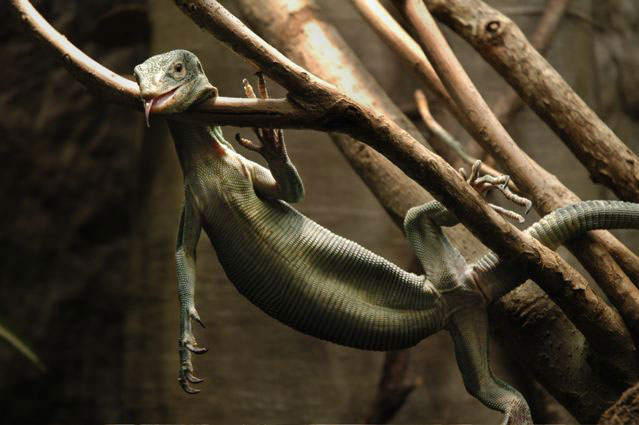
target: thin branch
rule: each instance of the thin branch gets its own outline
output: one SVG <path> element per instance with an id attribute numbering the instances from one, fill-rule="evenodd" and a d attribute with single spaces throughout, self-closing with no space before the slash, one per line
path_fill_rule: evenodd
<path id="1" fill-rule="evenodd" d="M 394 0 L 418 34 L 422 46 L 452 97 L 466 114 L 474 128 L 473 133 L 477 134 L 482 141 L 498 140 L 515 151 L 515 143 L 493 114 L 458 61 L 422 0 Z M 610 307 L 592 291 L 583 277 L 575 272 L 570 280 L 559 276 L 559 280 L 536 280 L 551 297 L 566 313 L 577 327 L 598 350 L 601 359 L 613 371 L 617 366 L 616 362 L 606 359 L 610 341 L 599 319 L 605 315 L 613 323 L 620 324 L 626 334 L 625 327 L 616 311 Z M 623 317 L 639 327 L 639 315 Z M 633 290 L 637 289 L 628 282 Z"/>
<path id="2" fill-rule="evenodd" d="M 453 97 L 464 112 L 464 119 L 462 123 L 482 146 L 496 158 L 500 164 L 513 178 L 523 193 L 534 201 L 536 209 L 542 216 L 560 207 L 579 202 L 579 198 L 565 187 L 554 175 L 550 174 L 518 147 L 491 111 L 454 55 L 423 3 L 417 0 L 394 0 L 416 28 L 422 42 L 423 47 Z M 605 244 L 623 245 L 607 232 L 597 231 L 566 244 L 599 284 L 618 309 L 634 335 L 639 335 L 639 292 L 608 252 L 597 244 Z M 596 235 L 602 234 L 609 238 L 605 241 Z"/>
<path id="3" fill-rule="evenodd" d="M 335 27 L 312 8 L 309 1 L 270 0 L 265 4 L 264 0 L 238 0 L 243 19 L 264 38 L 279 49 L 287 56 L 320 77 L 340 88 L 350 89 L 361 103 L 370 104 L 395 121 L 416 137 L 420 136 L 407 118 L 405 118 L 363 66 L 352 50 L 339 35 Z M 539 288 L 529 285 L 521 289 L 534 288 L 538 295 L 533 301 L 529 292 L 517 290 L 500 299 L 498 305 L 504 308 L 490 317 L 493 328 L 510 321 L 519 321 L 505 331 L 510 342 L 517 338 L 517 346 L 527 357 L 526 367 L 541 372 L 545 386 L 565 403 L 568 399 L 579 411 L 583 405 L 592 405 L 593 400 L 602 400 L 608 392 L 610 376 L 605 372 L 601 374 L 592 371 L 589 361 L 592 357 L 591 348 L 560 309 Z M 407 209 L 428 200 L 426 192 L 381 155 L 366 145 L 338 132 L 329 134 L 358 174 L 367 185 L 396 224 L 401 228 Z M 456 242 L 467 258 L 476 257 L 483 249 L 474 238 L 470 238 L 462 226 L 443 229 L 451 239 Z M 548 368 L 548 358 L 555 367 Z M 393 357 L 394 361 L 401 362 L 401 357 Z M 385 361 L 390 360 L 391 354 L 386 354 Z M 534 323 L 544 319 L 544 324 Z M 384 397 L 379 392 L 376 399 Z M 323 46 L 321 50 L 314 47 L 319 45 Z M 551 335 L 546 334 L 551 328 Z"/>
<path id="4" fill-rule="evenodd" d="M 61 60 L 63 64 L 75 78 L 98 96 L 115 103 L 142 111 L 138 84 L 111 71 L 84 53 L 50 25 L 27 0 L 10 0 L 21 20 L 53 54 Z M 180 118 L 206 122 L 215 122 L 221 125 L 292 128 L 312 128 L 324 120 L 323 116 L 312 111 L 305 111 L 286 99 L 257 99 L 218 97 L 200 103 L 192 112 L 185 114 Z"/>
<path id="5" fill-rule="evenodd" d="M 457 111 L 459 113 L 457 106 L 450 96 L 421 48 L 413 39 L 391 15 L 378 0 L 352 0 L 353 4 L 380 37 L 383 40 L 388 44 L 391 49 L 399 51 L 399 56 L 406 60 L 429 89 L 431 89 L 438 98 L 443 101 L 452 112 Z"/>
<path id="6" fill-rule="evenodd" d="M 298 95 L 294 98 L 296 102 L 324 112 L 329 119 L 323 123 L 328 130 L 339 130 L 364 141 L 386 156 L 419 183 L 429 187 L 436 198 L 445 205 L 483 242 L 506 260 L 512 260 L 515 267 L 530 274 L 533 278 L 561 291 L 569 287 L 578 289 L 577 310 L 584 307 L 581 318 L 577 321 L 592 338 L 592 344 L 598 345 L 605 341 L 607 350 L 614 349 L 619 356 L 634 355 L 635 349 L 625 328 L 617 315 L 610 309 L 600 305 L 588 306 L 589 302 L 598 300 L 589 296 L 590 292 L 584 279 L 559 256 L 528 235 L 517 230 L 489 207 L 477 193 L 443 160 L 426 149 L 407 133 L 386 117 L 342 94 L 333 87 L 294 64 L 257 36 L 215 1 L 194 0 L 187 3 L 177 0 L 178 5 L 197 22 L 214 33 L 241 54 L 260 66 L 267 74 L 291 90 L 299 89 L 303 96 Z M 17 7 L 27 1 L 12 0 L 12 6 Z"/>
<path id="7" fill-rule="evenodd" d="M 429 7 L 440 19 L 470 43 L 508 82 L 530 106 L 564 142 L 589 171 L 593 180 L 609 187 L 623 200 L 639 202 L 639 159 L 589 107 L 572 89 L 561 76 L 530 44 L 523 33 L 512 20 L 479 0 L 425 0 Z"/>

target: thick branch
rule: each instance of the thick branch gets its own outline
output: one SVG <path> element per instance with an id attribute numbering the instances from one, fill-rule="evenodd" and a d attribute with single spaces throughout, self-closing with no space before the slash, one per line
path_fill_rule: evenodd
<path id="1" fill-rule="evenodd" d="M 196 16 L 196 20 L 207 27 L 212 25 L 224 40 L 262 68 L 286 87 L 292 90 L 299 89 L 313 107 L 325 110 L 331 120 L 324 123 L 327 129 L 338 130 L 348 133 L 369 144 L 397 164 L 411 177 L 421 184 L 429 187 L 434 195 L 455 214 L 476 235 L 505 260 L 512 259 L 517 266 L 551 287 L 562 288 L 571 285 L 586 288 L 582 292 L 588 293 L 588 289 L 582 277 L 555 253 L 546 248 L 533 238 L 517 230 L 491 209 L 471 187 L 460 178 L 458 174 L 439 157 L 428 151 L 407 133 L 387 118 L 341 94 L 331 86 L 295 65 L 253 33 L 216 2 L 200 0 L 187 3 L 177 0 L 187 13 Z M 585 310 L 582 320 L 576 320 L 581 324 L 588 324 L 582 329 L 593 337 L 593 344 L 598 344 L 603 336 L 609 347 L 621 354 L 634 353 L 634 348 L 623 325 L 611 309 Z M 15 7 L 24 6 L 25 1 L 11 0 Z"/>
<path id="2" fill-rule="evenodd" d="M 510 84 L 526 102 L 558 135 L 589 171 L 593 180 L 609 187 L 623 200 L 639 202 L 639 159 L 586 104 L 572 89 L 557 72 L 530 44 L 517 25 L 504 15 L 479 0 L 425 0 L 429 7 L 440 19 L 468 41 Z"/>
<path id="3" fill-rule="evenodd" d="M 480 131 L 457 106 L 446 90 L 438 89 L 442 84 L 423 52 L 415 42 L 377 1 L 354 0 L 354 4 L 386 43 L 405 60 L 414 65 L 413 69 L 435 92 L 439 94 L 447 107 L 457 118 L 464 128 L 489 152 L 498 160 L 502 168 L 507 171 L 524 191 L 533 201 L 540 215 L 544 215 L 558 208 L 578 202 L 579 198 L 514 144 L 509 137 L 494 137 L 506 132 L 498 126 L 489 127 L 491 137 L 487 137 L 487 132 Z M 622 300 L 630 296 L 633 301 L 629 306 L 639 305 L 639 291 L 635 291 L 629 278 L 639 282 L 639 258 L 609 233 L 601 231 L 589 242 L 576 243 L 571 246 L 572 251 L 600 285 L 612 300 Z M 536 39 L 542 47 L 552 29 L 557 23 L 566 0 L 554 0 L 547 9 L 536 33 Z M 638 316 L 635 311 L 621 310 L 624 318 L 629 317 L 631 321 Z M 604 254 L 596 244 L 603 244 L 614 257 Z M 632 326 L 634 335 L 639 335 L 639 322 Z M 505 104 L 502 112 L 507 113 L 512 104 Z"/>
<path id="4" fill-rule="evenodd" d="M 491 111 L 459 63 L 422 2 L 417 0 L 395 0 L 399 7 L 415 27 L 426 53 L 440 75 L 449 92 L 464 112 L 462 123 L 465 127 L 487 151 L 492 153 L 504 169 L 508 171 L 524 194 L 532 198 L 538 211 L 543 215 L 563 206 L 578 202 L 579 198 L 560 183 L 557 178 L 544 169 L 518 147 Z M 624 319 L 635 335 L 639 335 L 639 292 L 612 257 L 603 249 L 587 239 L 583 237 L 567 244 L 619 309 Z M 606 232 L 592 232 L 591 238 L 597 238 L 596 234 L 604 234 L 607 243 L 623 245 Z M 571 304 L 568 300 L 554 300 L 561 305 Z M 603 239 L 598 237 L 598 242 L 602 243 Z"/>
<path id="5" fill-rule="evenodd" d="M 539 21 L 533 33 L 530 37 L 530 43 L 539 53 L 544 54 L 550 45 L 553 36 L 557 30 L 571 0 L 549 0 Z M 514 90 L 510 89 L 498 98 L 494 105 L 493 111 L 501 123 L 505 126 L 509 123 L 523 104 L 522 100 Z"/>
<path id="6" fill-rule="evenodd" d="M 514 142 L 493 114 L 454 55 L 432 17 L 421 0 L 395 0 L 398 5 L 418 34 L 423 48 L 452 97 L 467 116 L 473 130 L 482 140 L 499 139 L 501 143 L 516 151 Z M 572 270 L 569 275 L 563 274 L 565 270 L 558 274 L 554 272 L 546 274 L 544 279 L 540 275 L 534 276 L 536 280 L 553 299 L 557 302 L 579 329 L 598 350 L 601 360 L 607 363 L 611 369 L 617 365 L 606 358 L 607 332 L 599 321 L 604 316 L 621 332 L 618 336 L 625 333 L 625 327 L 617 313 L 611 308 L 592 291 L 582 276 Z M 624 370 L 635 369 L 634 358 L 628 357 Z M 630 316 L 626 320 L 634 320 L 639 324 L 636 317 Z M 616 342 L 624 344 L 620 339 Z M 630 340 L 625 343 L 633 344 Z"/>

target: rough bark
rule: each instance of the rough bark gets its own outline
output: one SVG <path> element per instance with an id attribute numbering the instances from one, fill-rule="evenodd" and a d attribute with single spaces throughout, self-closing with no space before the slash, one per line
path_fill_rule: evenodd
<path id="1" fill-rule="evenodd" d="M 588 169 L 594 182 L 601 183 L 613 190 L 622 200 L 639 202 L 639 159 L 589 107 L 572 89 L 545 59 L 533 48 L 519 28 L 507 17 L 479 0 L 425 0 L 429 7 L 437 17 L 463 37 L 505 78 L 524 100 L 561 138 L 575 155 Z"/>
<path id="2" fill-rule="evenodd" d="M 612 382 L 589 362 L 589 344 L 583 336 L 566 318 L 558 307 L 549 301 L 548 296 L 536 286 L 526 283 L 493 304 L 489 310 L 492 324 L 499 338 L 504 341 L 522 367 L 531 370 L 537 380 L 582 423 L 594 423 L 604 410 L 614 402 L 625 387 Z M 532 351 L 529 347 L 536 347 Z"/>
<path id="3" fill-rule="evenodd" d="M 618 400 L 603 413 L 598 423 L 601 425 L 625 425 L 635 423 L 639 418 L 639 384 L 637 384 L 626 390 Z"/>
<path id="4" fill-rule="evenodd" d="M 339 81 L 333 79 L 341 70 L 348 69 L 347 75 L 353 72 L 352 68 L 357 62 L 350 53 L 340 63 L 327 63 L 326 58 L 333 58 L 332 54 L 321 55 L 332 44 L 337 44 L 341 53 L 347 48 L 328 28 L 328 24 L 317 17 L 312 10 L 306 10 L 302 13 L 290 14 L 285 3 L 279 3 L 265 10 L 260 2 L 244 0 L 240 3 L 246 20 L 268 40 L 279 47 L 290 57 L 319 76 L 339 86 Z M 411 196 L 413 183 L 401 174 L 382 157 L 359 141 L 353 143 L 344 136 L 333 135 L 344 139 L 336 142 L 342 151 L 347 151 L 347 158 L 354 158 L 352 165 L 379 199 L 381 203 L 397 223 L 401 223 L 407 207 L 420 200 Z M 559 349 L 528 342 L 545 338 L 547 334 L 543 327 L 533 329 L 530 340 L 523 338 L 519 341 L 523 351 L 537 354 L 528 358 L 537 370 L 544 369 L 548 359 L 557 356 L 573 362 L 571 351 L 590 350 L 583 347 L 583 337 L 573 345 L 570 341 L 564 342 Z M 526 310 L 520 310 L 521 314 L 539 315 L 553 308 L 555 315 L 561 319 L 555 327 L 560 334 L 578 333 L 564 315 L 546 296 Z M 565 381 L 563 375 L 550 375 L 543 383 L 555 393 L 565 392 L 577 395 L 584 391 L 583 381 Z M 513 310 L 524 302 L 527 294 L 520 295 L 515 294 L 507 301 L 503 301 Z M 354 91 L 358 93 L 373 83 L 368 76 L 359 82 Z M 603 383 L 602 377 L 593 374 L 587 384 L 597 383 L 597 388 L 608 385 Z M 590 368 L 586 362 L 588 356 L 584 356 L 570 367 Z M 469 244 L 469 238 L 460 239 L 458 235 L 450 235 L 456 243 Z M 317 26 L 330 34 L 330 38 L 318 38 Z M 505 316 L 492 316 L 492 324 L 503 322 Z M 317 41 L 323 46 L 322 52 L 314 53 L 313 47 Z M 304 27 L 307 23 L 313 30 L 305 34 Z M 354 84 L 349 78 L 348 85 Z M 584 399 L 584 403 L 589 403 L 588 399 Z M 376 89 L 373 93 L 381 94 Z M 396 188 L 402 187 L 401 193 Z M 512 333 L 519 333 L 520 328 Z M 526 322 L 522 319 L 520 326 Z"/>
<path id="5" fill-rule="evenodd" d="M 465 126 L 482 146 L 493 155 L 510 174 L 524 193 L 532 198 L 537 209 L 546 214 L 561 206 L 563 200 L 567 204 L 577 202 L 579 198 L 562 185 L 556 177 L 547 172 L 518 147 L 492 112 L 452 53 L 446 41 L 421 1 L 417 0 L 396 0 L 396 4 L 415 28 L 424 49 L 451 95 L 465 113 L 466 119 Z M 639 335 L 639 290 L 633 285 L 620 267 L 607 252 L 588 243 L 581 242 L 574 250 L 575 254 L 592 274 L 600 279 L 598 282 L 610 297 L 616 300 L 623 300 L 625 296 L 631 296 L 636 302 L 620 304 L 617 308 L 628 307 L 621 311 L 622 316 L 635 335 Z M 573 303 L 557 299 L 555 301 L 570 308 Z M 595 296 L 590 299 L 603 306 L 603 301 Z M 551 202 L 554 207 L 547 210 L 548 206 L 544 202 Z M 620 280 L 610 280 L 611 275 L 618 276 Z M 579 239 L 567 245 L 574 247 Z M 554 296 L 560 296 L 559 292 L 553 291 Z M 574 320 L 581 320 L 576 316 L 570 316 Z M 581 305 L 588 310 L 588 304 Z M 578 326 L 583 332 L 587 329 Z M 573 202 L 566 202 L 567 197 Z M 538 282 L 543 285 L 548 282 Z"/>
<path id="6" fill-rule="evenodd" d="M 560 24 L 568 6 L 572 0 L 549 0 L 535 30 L 529 37 L 531 46 L 542 55 L 547 50 L 551 43 L 552 39 Z M 504 126 L 511 121 L 513 117 L 523 104 L 521 97 L 514 90 L 510 89 L 505 93 L 494 104 L 493 110 L 498 119 Z"/>

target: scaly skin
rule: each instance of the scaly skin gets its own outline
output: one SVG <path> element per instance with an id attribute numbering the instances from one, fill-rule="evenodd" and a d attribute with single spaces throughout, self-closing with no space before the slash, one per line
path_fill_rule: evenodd
<path id="1" fill-rule="evenodd" d="M 441 231 L 441 226 L 455 225 L 458 221 L 437 201 L 409 210 L 405 222 L 406 234 L 426 272 L 424 277 L 409 273 L 353 242 L 336 235 L 299 213 L 287 203 L 300 201 L 304 193 L 299 175 L 287 155 L 281 130 L 257 129 L 262 147 L 238 137 L 240 144 L 263 155 L 269 164 L 267 169 L 243 157 L 224 139 L 220 128 L 172 120 L 167 116 L 184 175 L 185 197 L 178 235 L 176 255 L 180 312 L 180 364 L 179 381 L 186 392 L 199 392 L 189 384 L 201 382 L 193 373 L 191 354 L 207 351 L 197 345 L 191 327 L 191 318 L 202 323 L 194 306 L 195 272 L 195 250 L 202 228 L 206 232 L 229 279 L 243 295 L 269 315 L 304 333 L 343 345 L 370 350 L 394 350 L 411 346 L 441 329 L 449 330 L 454 342 L 456 356 L 467 390 L 489 407 L 505 413 L 504 424 L 532 424 L 528 406 L 519 392 L 493 376 L 488 362 L 487 321 L 483 297 L 477 287 L 476 278 L 493 278 L 500 264 L 496 256 L 470 267 Z M 198 59 L 190 52 L 177 50 L 150 58 L 134 69 L 148 117 L 149 112 L 179 113 L 200 100 L 218 93 L 204 76 Z M 474 175 L 468 180 L 481 190 L 502 183 L 504 179 L 494 182 Z M 532 234 L 546 243 L 546 231 L 542 226 Z M 623 225 L 639 227 L 639 219 L 636 215 Z M 261 78 L 259 89 L 262 98 L 268 96 Z M 254 96 L 252 88 L 245 82 L 246 95 Z M 569 220 L 557 224 L 561 229 Z M 572 230 L 583 231 L 578 225 Z"/>

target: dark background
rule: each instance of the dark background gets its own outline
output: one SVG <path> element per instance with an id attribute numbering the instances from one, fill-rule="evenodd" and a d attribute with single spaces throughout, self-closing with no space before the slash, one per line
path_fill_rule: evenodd
<path id="1" fill-rule="evenodd" d="M 187 396 L 177 386 L 177 305 L 174 264 L 174 241 L 182 195 L 180 171 L 163 122 L 155 118 L 147 131 L 141 114 L 112 105 L 92 96 L 25 33 L 5 3 L 0 4 L 0 132 L 0 318 L 33 347 L 48 368 L 42 373 L 3 342 L 0 346 L 0 420 L 4 422 L 120 422 L 131 421 L 186 422 L 356 422 L 370 409 L 384 355 L 344 348 L 304 336 L 272 320 L 239 295 L 225 277 L 205 236 L 199 245 L 196 305 L 208 329 L 196 331 L 200 343 L 211 350 L 194 361 L 196 375 L 208 378 L 199 396 Z M 44 0 L 34 2 L 39 11 L 76 45 L 113 71 L 126 75 L 148 56 L 175 48 L 191 49 L 201 58 L 208 76 L 224 96 L 242 96 L 241 79 L 252 76 L 254 70 L 199 29 L 169 1 L 96 0 L 92 1 Z M 639 55 L 637 47 L 639 6 L 635 0 L 574 0 L 547 57 L 572 86 L 635 152 L 639 151 Z M 298 208 L 318 222 L 407 268 L 413 255 L 404 238 L 324 133 L 287 131 L 288 149 L 304 180 L 308 196 Z M 420 343 L 414 352 L 408 377 L 422 382 L 393 420 L 400 422 L 496 422 L 501 418 L 465 393 L 447 334 L 439 333 Z M 322 0 L 318 4 L 389 94 L 411 116 L 416 116 L 411 93 L 420 85 L 345 1 Z M 584 199 L 613 199 L 611 193 L 588 180 L 587 173 L 543 123 L 526 108 L 508 128 L 522 147 Z M 462 41 L 447 33 L 474 80 L 490 104 L 504 91 L 504 82 Z M 528 31 L 533 29 L 545 2 L 491 1 Z M 496 370 L 519 388 L 530 388 L 528 376 L 494 343 Z M 636 251 L 639 246 L 638 232 L 620 232 Z M 447 116 L 440 116 L 441 122 L 463 139 L 464 135 Z M 230 140 L 236 129 L 224 129 Z M 235 12 L 232 0 L 223 4 Z"/>

